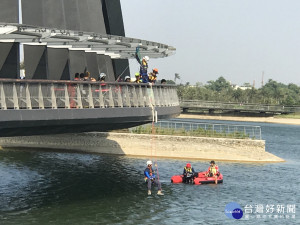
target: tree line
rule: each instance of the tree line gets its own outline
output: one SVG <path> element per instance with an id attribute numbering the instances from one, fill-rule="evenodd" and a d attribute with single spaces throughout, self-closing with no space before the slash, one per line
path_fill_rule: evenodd
<path id="1" fill-rule="evenodd" d="M 295 84 L 291 83 L 287 85 L 273 80 L 269 79 L 267 83 L 260 88 L 256 89 L 248 83 L 243 84 L 243 90 L 240 88 L 234 88 L 225 78 L 221 76 L 217 80 L 213 81 L 214 80 L 209 81 L 204 85 L 200 83 L 196 83 L 196 85 L 192 86 L 188 83 L 178 85 L 177 89 L 179 98 L 185 100 L 196 100 L 211 101 L 226 102 L 249 103 L 259 104 L 290 105 L 300 105 L 300 87 Z M 166 83 L 175 83 L 171 79 Z"/>

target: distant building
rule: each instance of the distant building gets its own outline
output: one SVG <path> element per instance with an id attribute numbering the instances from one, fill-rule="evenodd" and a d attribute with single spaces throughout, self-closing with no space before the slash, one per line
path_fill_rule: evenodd
<path id="1" fill-rule="evenodd" d="M 241 86 L 234 84 L 232 84 L 231 87 L 235 90 L 237 90 L 239 88 L 242 90 L 252 89 L 252 86 Z"/>

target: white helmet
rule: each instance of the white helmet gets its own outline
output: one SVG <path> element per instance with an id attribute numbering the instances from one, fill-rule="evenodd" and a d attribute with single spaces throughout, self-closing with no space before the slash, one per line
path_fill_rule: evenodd
<path id="1" fill-rule="evenodd" d="M 148 56 L 144 56 L 143 59 L 147 61 L 149 61 L 150 58 Z"/>
<path id="2" fill-rule="evenodd" d="M 147 166 L 150 165 L 152 165 L 152 161 L 147 161 Z"/>
<path id="3" fill-rule="evenodd" d="M 107 77 L 106 76 L 106 74 L 104 73 L 102 73 L 98 76 L 101 78 Z"/>
<path id="4" fill-rule="evenodd" d="M 125 81 L 127 79 L 131 79 L 130 76 L 125 76 Z"/>

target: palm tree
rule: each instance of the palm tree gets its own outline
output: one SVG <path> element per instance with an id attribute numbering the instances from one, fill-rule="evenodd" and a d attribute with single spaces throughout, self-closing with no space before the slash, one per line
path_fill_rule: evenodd
<path id="1" fill-rule="evenodd" d="M 175 73 L 174 82 L 175 82 L 175 84 L 177 79 L 181 79 L 180 75 L 177 73 Z"/>

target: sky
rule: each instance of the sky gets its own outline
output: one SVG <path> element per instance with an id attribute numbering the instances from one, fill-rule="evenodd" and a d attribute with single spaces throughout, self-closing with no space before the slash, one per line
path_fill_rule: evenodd
<path id="1" fill-rule="evenodd" d="M 233 84 L 242 85 L 246 83 L 255 84 L 256 89 L 261 87 L 262 81 L 266 82 L 270 79 L 287 84 L 292 83 L 300 85 L 300 0 L 294 0 L 176 0 L 121 0 L 122 11 L 126 36 L 158 42 L 172 46 L 177 49 L 175 55 L 160 59 L 149 59 L 149 69 L 159 68 L 159 78 L 174 79 L 175 72 L 180 75 L 182 84 L 190 81 L 190 85 L 199 82 L 206 84 L 207 81 L 214 80 L 222 76 Z M 130 67 L 132 76 L 139 68 L 136 61 L 130 59 Z"/>

